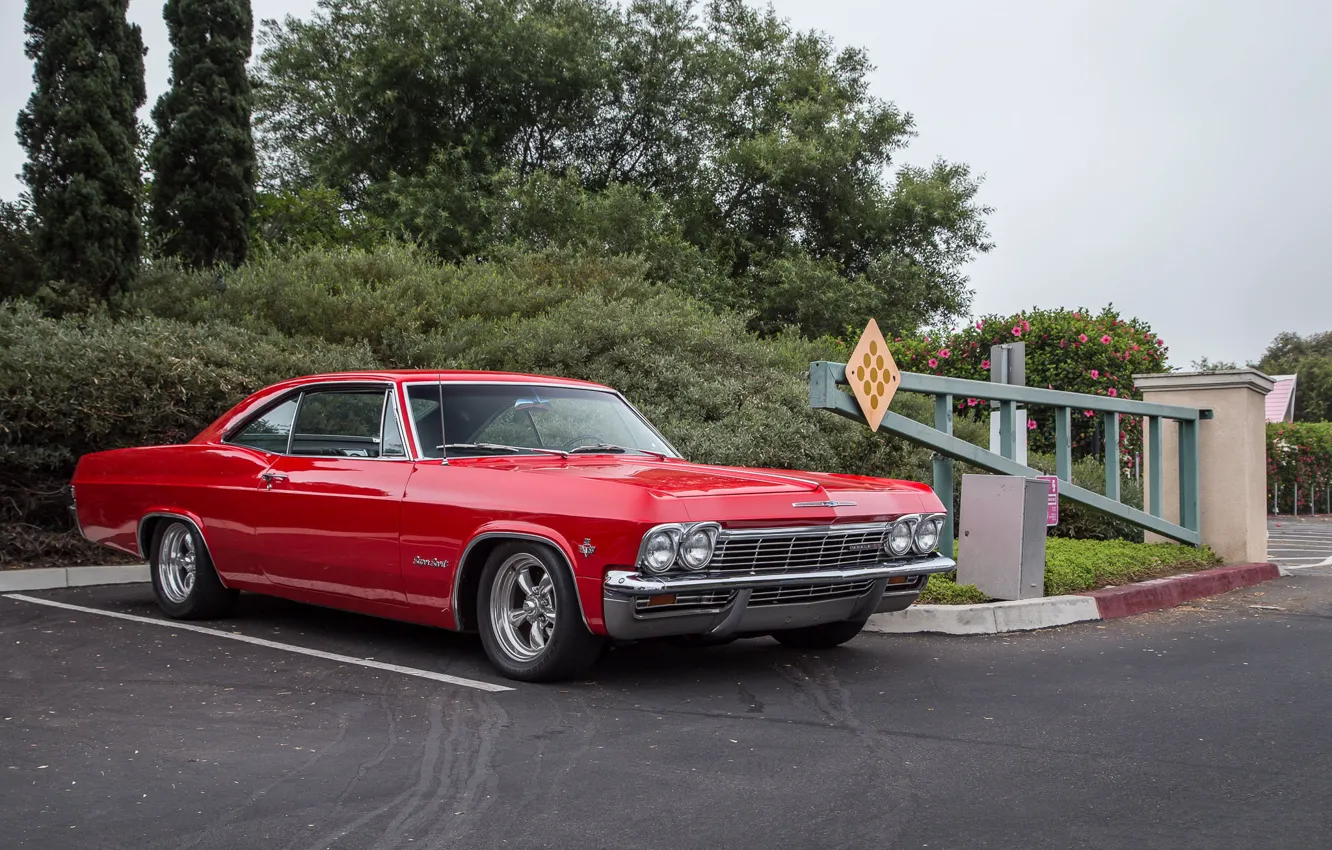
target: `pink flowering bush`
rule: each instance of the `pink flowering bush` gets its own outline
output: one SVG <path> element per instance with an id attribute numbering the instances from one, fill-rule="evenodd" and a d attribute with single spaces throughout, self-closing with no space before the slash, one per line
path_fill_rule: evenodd
<path id="1" fill-rule="evenodd" d="M 934 330 L 923 336 L 889 339 L 890 348 L 901 370 L 988 381 L 990 346 L 1017 341 L 1026 342 L 1026 373 L 1028 386 L 1122 398 L 1140 399 L 1131 375 L 1166 372 L 1168 348 L 1144 320 L 1123 318 L 1111 305 L 1096 313 L 1083 309 L 1072 311 L 1062 309 L 1034 310 L 1007 317 L 990 315 L 957 330 Z M 1102 450 L 1097 438 L 1100 416 L 1073 416 L 1074 451 L 1077 456 L 1096 455 Z M 1032 451 L 1054 451 L 1054 416 L 1046 409 L 1034 407 L 1028 415 L 1039 423 L 1028 435 Z M 1141 420 L 1127 417 L 1121 419 L 1121 466 L 1128 471 L 1141 447 Z M 967 399 L 955 399 L 958 415 L 980 418 L 988 414 L 989 404 L 973 404 Z M 848 355 L 860 330 L 852 329 L 840 344 Z"/>
<path id="2" fill-rule="evenodd" d="M 1332 485 L 1332 423 L 1320 422 L 1272 423 L 1267 426 L 1267 467 L 1268 509 L 1281 513 L 1327 513 L 1327 488 Z"/>

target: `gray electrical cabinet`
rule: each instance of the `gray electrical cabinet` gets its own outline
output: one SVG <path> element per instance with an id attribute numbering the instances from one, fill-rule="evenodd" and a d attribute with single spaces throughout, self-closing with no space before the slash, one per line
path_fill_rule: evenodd
<path id="1" fill-rule="evenodd" d="M 972 584 L 992 598 L 1003 600 L 1043 597 L 1047 518 L 1048 484 L 1043 480 L 1013 476 L 975 474 L 963 476 L 958 556 L 957 580 L 959 584 Z"/>

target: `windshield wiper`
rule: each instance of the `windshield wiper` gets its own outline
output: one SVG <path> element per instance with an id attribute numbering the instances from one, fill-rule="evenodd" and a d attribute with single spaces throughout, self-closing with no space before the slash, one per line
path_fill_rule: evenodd
<path id="1" fill-rule="evenodd" d="M 665 461 L 669 456 L 664 453 L 651 450 L 606 443 L 596 444 L 597 445 L 582 446 L 569 450 L 569 454 L 584 452 L 593 452 L 616 453 L 634 452 L 654 456 Z"/>
<path id="2" fill-rule="evenodd" d="M 563 450 L 482 442 L 480 443 L 456 443 L 446 444 L 437 448 L 445 450 L 452 449 L 473 449 L 503 451 L 510 451 L 516 453 L 537 453 L 553 455 L 564 458 L 568 458 L 568 453 Z"/>

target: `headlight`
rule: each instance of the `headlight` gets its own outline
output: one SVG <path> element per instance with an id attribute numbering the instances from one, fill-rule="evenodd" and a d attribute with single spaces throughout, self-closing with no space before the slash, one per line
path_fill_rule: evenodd
<path id="1" fill-rule="evenodd" d="M 679 547 L 679 557 L 685 567 L 691 570 L 699 570 L 705 567 L 712 557 L 718 532 L 718 526 L 710 524 L 702 524 L 689 529 L 686 533 Z"/>
<path id="2" fill-rule="evenodd" d="M 912 543 L 912 530 L 910 524 L 905 520 L 895 523 L 890 529 L 884 546 L 890 554 L 897 556 L 905 555 L 910 550 Z"/>
<path id="3" fill-rule="evenodd" d="M 938 518 L 926 518 L 917 525 L 915 532 L 915 549 L 922 554 L 927 554 L 933 551 L 939 542 L 939 534 L 942 520 Z"/>
<path id="4" fill-rule="evenodd" d="M 668 571 L 676 558 L 679 542 L 679 530 L 675 528 L 653 530 L 644 541 L 641 560 L 642 565 L 652 572 L 659 573 Z"/>

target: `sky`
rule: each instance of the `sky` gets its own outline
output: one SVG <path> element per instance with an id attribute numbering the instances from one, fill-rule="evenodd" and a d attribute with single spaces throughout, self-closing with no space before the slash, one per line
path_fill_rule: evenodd
<path id="1" fill-rule="evenodd" d="M 914 115 L 918 132 L 902 161 L 923 165 L 937 158 L 968 163 L 984 180 L 979 202 L 995 208 L 988 221 L 996 248 L 969 266 L 975 314 L 1009 313 L 1033 307 L 1100 307 L 1112 302 L 1121 313 L 1146 319 L 1170 347 L 1170 364 L 1184 368 L 1200 357 L 1239 362 L 1257 360 L 1273 337 L 1284 330 L 1305 334 L 1332 329 L 1332 276 L 1324 269 L 1332 243 L 1332 49 L 1332 4 L 1322 0 L 1118 0 L 1112 3 L 1071 0 L 774 0 L 773 6 L 797 28 L 823 30 L 839 45 L 864 48 L 876 66 L 870 91 Z M 0 135 L 0 199 L 17 197 L 23 156 L 11 123 L 31 93 L 31 65 L 23 55 L 22 0 L 0 0 L 0 117 L 12 129 Z M 169 49 L 159 0 L 131 0 L 128 16 L 145 30 L 148 107 L 167 86 Z M 252 0 L 256 19 L 309 14 L 314 0 Z"/>

